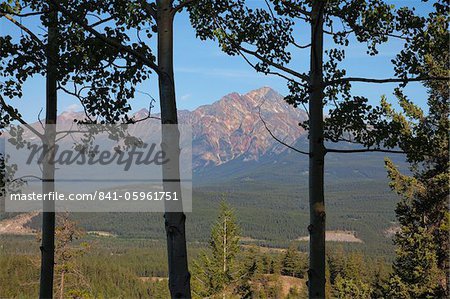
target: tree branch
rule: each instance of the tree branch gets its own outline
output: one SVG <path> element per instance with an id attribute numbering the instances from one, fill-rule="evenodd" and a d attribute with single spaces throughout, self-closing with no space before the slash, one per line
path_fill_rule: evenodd
<path id="1" fill-rule="evenodd" d="M 302 151 L 290 145 L 289 145 L 278 138 L 276 137 L 268 127 L 266 122 L 264 120 L 261 115 L 261 107 L 263 103 L 260 106 L 259 104 L 258 111 L 259 117 L 268 133 L 272 136 L 271 137 L 281 144 L 294 151 L 301 154 L 308 155 L 310 154 L 307 152 Z"/>
<path id="2" fill-rule="evenodd" d="M 261 72 L 263 71 L 257 69 L 256 67 L 239 49 L 237 50 L 239 54 L 244 60 L 248 64 L 257 72 L 260 73 L 275 75 L 280 77 L 288 81 L 295 82 L 300 85 L 304 87 L 304 88 L 308 88 L 309 87 L 305 84 L 302 84 L 292 79 L 281 73 L 272 71 L 268 70 L 270 71 Z"/>
<path id="3" fill-rule="evenodd" d="M 55 0 L 49 0 L 52 4 L 59 11 L 69 19 L 80 26 L 85 30 L 104 42 L 109 45 L 117 49 L 127 53 L 131 55 L 142 62 L 142 63 L 146 65 L 156 72 L 157 74 L 161 73 L 159 68 L 155 62 L 147 57 L 129 47 L 118 42 L 112 39 L 110 39 L 105 36 L 91 27 L 87 24 L 73 15 L 71 12 L 66 9 Z"/>
<path id="4" fill-rule="evenodd" d="M 115 16 L 110 16 L 110 17 L 100 20 L 88 26 L 92 28 L 97 26 L 101 24 L 109 21 L 115 18 L 113 17 Z"/>
<path id="5" fill-rule="evenodd" d="M 145 1 L 142 1 L 143 9 L 155 20 L 157 19 L 157 15 L 156 6 L 154 2 L 153 3 L 149 3 Z"/>
<path id="6" fill-rule="evenodd" d="M 39 138 L 43 139 L 44 135 L 40 133 L 26 122 L 20 115 L 16 113 L 14 108 L 6 103 L 1 95 L 0 96 L 0 104 L 2 107 L 2 109 L 6 111 L 12 118 L 16 120 L 39 137 Z"/>
<path id="7" fill-rule="evenodd" d="M 305 81 L 309 81 L 309 76 L 304 74 L 299 73 L 280 64 L 273 62 L 270 60 L 265 58 L 255 51 L 249 50 L 239 45 L 237 48 L 238 49 L 243 52 L 253 56 L 266 63 L 269 65 L 274 67 L 289 74 L 298 78 Z"/>
<path id="8" fill-rule="evenodd" d="M 282 71 L 300 79 L 309 82 L 309 75 L 299 73 L 280 64 L 274 62 L 260 55 L 257 51 L 253 51 L 245 48 L 240 45 L 235 43 L 232 38 L 230 38 L 223 27 L 218 21 L 217 19 L 214 19 L 216 26 L 220 28 L 224 34 L 226 38 L 233 46 L 238 52 L 242 56 L 243 56 L 242 52 L 253 56 L 265 63 Z M 257 68 L 254 65 L 250 63 L 248 59 L 245 60 L 255 69 Z M 284 74 L 282 77 L 287 78 Z M 270 71 L 266 73 L 271 73 Z M 280 73 L 275 73 L 278 74 Z"/>
<path id="9" fill-rule="evenodd" d="M 440 81 L 449 80 L 449 77 L 428 77 L 406 78 L 395 78 L 377 79 L 369 78 L 353 77 L 349 77 L 347 78 L 343 78 L 324 82 L 324 86 L 328 86 L 337 84 L 341 84 L 347 82 L 356 82 L 375 83 L 379 84 L 386 83 L 403 83 L 423 81 Z"/>
<path id="10" fill-rule="evenodd" d="M 32 39 L 38 43 L 41 47 L 45 48 L 45 44 L 30 30 L 26 27 L 17 21 L 9 15 L 8 14 L 0 13 L 0 16 L 3 16 L 8 20 L 14 24 L 22 30 L 29 34 Z"/>
<path id="11" fill-rule="evenodd" d="M 301 6 L 293 3 L 282 1 L 284 5 L 285 5 L 302 14 L 307 17 L 311 17 L 311 11 L 308 11 L 300 7 Z"/>
<path id="12" fill-rule="evenodd" d="M 306 45 L 301 45 L 297 43 L 293 40 L 292 39 L 292 44 L 296 47 L 300 49 L 305 49 L 311 47 L 311 43 Z"/>
<path id="13" fill-rule="evenodd" d="M 37 12 L 24 13 L 22 14 L 16 13 L 9 11 L 0 11 L 0 15 L 1 14 L 7 15 L 5 14 L 13 15 L 19 17 L 26 17 L 40 15 L 50 12 L 52 12 L 49 10 L 45 10 L 47 11 Z"/>
<path id="14" fill-rule="evenodd" d="M 180 4 L 173 9 L 173 14 L 174 14 L 180 11 L 187 6 L 192 3 L 198 1 L 196 0 L 185 0 L 181 2 L 180 3 Z"/>
<path id="15" fill-rule="evenodd" d="M 84 110 L 85 115 L 89 120 L 89 121 L 93 122 L 93 121 L 87 110 L 87 108 L 85 104 L 84 103 L 82 95 L 81 97 L 81 92 L 84 87 L 77 93 L 78 92 L 73 92 L 65 88 L 65 87 L 58 83 L 58 89 L 62 90 L 69 95 L 70 95 L 78 99 Z M 76 84 L 74 83 L 75 88 L 76 88 Z"/>
<path id="16" fill-rule="evenodd" d="M 375 152 L 391 153 L 400 154 L 406 154 L 404 153 L 406 152 L 397 150 L 379 149 L 380 148 L 372 149 L 369 148 L 363 149 L 343 150 L 339 149 L 330 149 L 326 148 L 326 152 L 339 153 L 356 153 Z"/>

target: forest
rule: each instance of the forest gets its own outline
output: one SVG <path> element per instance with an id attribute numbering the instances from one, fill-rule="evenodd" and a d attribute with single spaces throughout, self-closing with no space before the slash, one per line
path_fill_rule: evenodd
<path id="1" fill-rule="evenodd" d="M 0 233 L 0 298 L 446 298 L 450 297 L 449 224 L 449 0 L 132 0 L 1 0 L 0 5 L 0 162 L 1 188 Z M 43 196 L 36 200 L 17 200 L 17 195 Z M 217 102 L 204 101 L 228 92 Z"/>

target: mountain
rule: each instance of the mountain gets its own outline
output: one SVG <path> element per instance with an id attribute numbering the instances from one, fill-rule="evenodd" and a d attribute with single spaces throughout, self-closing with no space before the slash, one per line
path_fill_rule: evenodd
<path id="1" fill-rule="evenodd" d="M 192 125 L 193 167 L 196 171 L 206 167 L 218 166 L 237 159 L 241 161 L 257 161 L 261 157 L 269 153 L 278 154 L 288 150 L 271 137 L 264 125 L 263 119 L 274 135 L 282 139 L 288 144 L 296 142 L 298 138 L 306 132 L 297 124 L 308 117 L 304 111 L 289 106 L 280 94 L 267 86 L 244 94 L 231 93 L 210 105 L 201 106 L 193 111 L 183 110 L 178 111 L 180 124 L 187 124 Z M 143 120 L 134 125 L 132 131 L 137 136 L 144 137 L 156 131 L 160 124 L 158 119 L 145 119 L 149 113 L 147 109 L 142 109 L 131 116 L 136 120 Z M 58 117 L 58 124 L 65 129 L 69 129 L 75 119 L 85 119 L 84 112 L 64 111 Z M 41 126 L 37 122 L 36 127 Z"/>
<path id="2" fill-rule="evenodd" d="M 298 126 L 299 121 L 304 121 L 307 117 L 305 112 L 288 106 L 281 95 L 268 87 L 264 87 L 245 94 L 231 93 L 213 104 L 199 107 L 190 114 L 190 122 L 193 128 L 193 169 L 210 165 L 220 165 L 236 159 L 247 161 L 255 161 L 267 153 L 282 153 L 286 148 L 273 139 L 267 131 L 261 118 L 265 121 L 274 135 L 282 139 L 289 144 L 295 142 L 305 131 Z"/>
<path id="3" fill-rule="evenodd" d="M 264 125 L 262 118 L 273 133 L 287 143 L 294 143 L 300 136 L 304 134 L 304 130 L 298 126 L 299 122 L 304 121 L 307 117 L 306 112 L 289 106 L 280 94 L 267 86 L 244 94 L 231 93 L 210 105 L 203 105 L 192 111 L 182 110 L 178 111 L 180 124 L 188 124 L 192 126 L 193 142 L 193 167 L 196 172 L 205 167 L 221 165 L 236 159 L 244 161 L 256 161 L 262 156 L 268 153 L 281 153 L 287 149 L 271 137 Z M 142 136 L 146 134 L 140 130 L 151 131 L 158 121 L 154 119 L 148 119 L 139 123 L 136 134 Z M 148 109 L 143 109 L 132 115 L 136 119 L 143 119 L 148 116 Z"/>
<path id="4" fill-rule="evenodd" d="M 209 105 L 203 105 L 192 111 L 184 110 L 178 110 L 179 124 L 189 124 L 192 128 L 192 153 L 194 177 L 199 182 L 205 183 L 236 179 L 243 180 L 286 180 L 288 176 L 296 180 L 306 180 L 308 172 L 308 161 L 307 157 L 294 152 L 278 142 L 271 136 L 265 126 L 279 139 L 300 149 L 307 150 L 308 146 L 307 134 L 298 124 L 307 119 L 307 112 L 288 105 L 280 94 L 268 87 L 263 87 L 244 94 L 232 93 Z M 383 165 L 384 154 L 372 154 L 344 155 L 328 154 L 327 161 L 326 176 L 334 180 L 349 179 L 347 180 L 385 178 L 386 174 Z M 135 120 L 142 120 L 132 126 L 131 133 L 143 138 L 157 132 L 161 122 L 154 118 L 147 118 L 150 112 L 146 109 L 142 109 L 132 115 Z M 58 123 L 65 129 L 69 129 L 73 124 L 74 119 L 84 119 L 84 112 L 65 111 L 58 116 Z M 355 146 L 346 143 L 330 145 L 334 147 L 351 148 Z M 159 118 L 158 114 L 152 116 Z M 36 128 L 41 125 L 36 123 Z"/>

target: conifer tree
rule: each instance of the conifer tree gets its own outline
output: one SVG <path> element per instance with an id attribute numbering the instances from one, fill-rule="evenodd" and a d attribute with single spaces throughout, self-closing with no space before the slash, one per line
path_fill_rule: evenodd
<path id="1" fill-rule="evenodd" d="M 410 169 L 413 176 L 403 174 L 388 158 L 386 164 L 391 188 L 400 195 L 401 199 L 396 208 L 396 213 L 400 228 L 394 239 L 394 243 L 397 247 L 394 268 L 394 274 L 388 285 L 390 298 L 395 298 L 405 292 L 409 294 L 407 298 L 432 297 L 447 297 L 449 290 L 448 282 L 449 272 L 449 220 L 448 199 L 449 193 L 448 130 L 450 129 L 448 119 L 448 93 L 447 84 L 443 84 L 439 91 L 433 86 L 434 90 L 430 91 L 430 112 L 429 116 L 424 116 L 420 108 L 408 102 L 403 105 L 404 113 L 413 117 L 414 121 L 406 121 L 401 114 L 393 113 L 395 117 L 403 122 L 402 127 L 410 138 L 426 138 L 419 143 L 425 142 L 434 152 L 421 152 L 420 148 L 413 145 L 407 146 L 411 151 L 407 153 L 408 157 L 412 162 Z"/>
<path id="2" fill-rule="evenodd" d="M 307 269 L 307 264 L 306 257 L 299 252 L 298 251 L 295 244 L 291 244 L 285 252 L 282 261 L 282 265 L 281 274 L 284 275 L 300 278 L 302 278 L 305 276 Z"/>
<path id="3" fill-rule="evenodd" d="M 212 228 L 209 245 L 209 253 L 204 252 L 201 256 L 199 260 L 194 262 L 193 269 L 194 276 L 193 280 L 194 290 L 195 294 L 201 297 L 224 297 L 228 294 L 232 294 L 235 290 L 236 284 L 240 278 L 242 272 L 236 263 L 236 258 L 240 251 L 239 244 L 239 232 L 240 230 L 235 217 L 234 212 L 227 203 L 221 201 L 218 218 Z"/>
<path id="4" fill-rule="evenodd" d="M 55 235 L 55 278 L 58 282 L 57 294 L 60 299 L 77 296 L 82 297 L 82 294 L 88 293 L 89 286 L 84 278 L 84 274 L 80 272 L 80 267 L 77 263 L 77 258 L 84 255 L 88 251 L 89 247 L 88 243 L 84 242 L 80 242 L 80 240 L 84 235 L 84 231 L 78 227 L 77 223 L 69 218 L 69 214 L 67 212 L 57 216 L 57 223 Z"/>
<path id="5" fill-rule="evenodd" d="M 379 129 L 392 135 L 390 140 L 404 150 L 410 166 L 411 175 L 405 174 L 388 158 L 386 164 L 391 187 L 401 198 L 395 211 L 400 228 L 393 241 L 397 247 L 393 273 L 387 287 L 387 298 L 444 298 L 449 296 L 449 200 L 449 116 L 449 82 L 439 81 L 424 84 L 428 90 L 427 113 L 404 95 L 400 88 L 396 92 L 402 111 L 396 111 L 388 103 L 383 103 L 384 115 L 377 123 Z M 436 1 L 433 6 L 434 10 L 425 18 L 417 17 L 413 11 L 404 10 L 405 20 L 401 23 L 406 29 L 411 22 L 418 22 L 422 29 L 413 31 L 406 47 L 399 56 L 397 69 L 405 73 L 421 75 L 428 74 L 432 76 L 449 76 L 449 68 L 448 1 Z"/>

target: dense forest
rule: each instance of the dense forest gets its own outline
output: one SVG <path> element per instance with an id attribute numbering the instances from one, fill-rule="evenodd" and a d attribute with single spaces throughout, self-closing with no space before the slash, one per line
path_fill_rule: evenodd
<path id="1" fill-rule="evenodd" d="M 240 222 L 229 205 L 222 203 L 210 232 L 211 243 L 189 242 L 188 247 L 192 263 L 193 287 L 193 296 L 197 298 L 220 296 L 226 291 L 226 298 L 307 298 L 306 283 L 308 265 L 306 253 L 299 250 L 299 242 L 292 242 L 286 249 L 265 247 L 245 243 L 239 240 Z M 61 218 L 57 230 L 57 237 L 64 241 L 64 235 L 73 234 L 77 236 L 69 242 L 61 241 L 61 249 L 56 251 L 55 282 L 56 296 L 60 297 L 62 289 L 63 298 L 137 298 L 143 297 L 165 298 L 169 296 L 167 285 L 167 267 L 165 247 L 161 241 L 155 240 L 131 238 L 97 237 L 85 234 L 79 227 L 78 223 L 66 218 Z M 374 257 L 370 258 L 359 252 L 350 253 L 339 245 L 329 250 L 327 257 L 327 266 L 330 284 L 326 289 L 330 296 L 342 298 L 357 296 L 364 299 L 371 293 L 382 290 L 383 283 L 392 269 L 386 259 Z M 30 236 L 2 236 L 1 262 L 2 268 L 1 276 L 2 287 L 0 296 L 5 298 L 26 297 L 33 297 L 38 290 L 39 274 L 39 258 L 36 244 L 40 241 Z M 230 276 L 220 272 L 222 258 L 216 255 L 223 250 L 221 240 L 225 233 L 220 230 L 224 221 L 229 221 L 235 228 L 227 238 L 236 242 L 230 246 L 230 254 L 227 258 Z M 62 271 L 66 272 L 63 287 L 61 280 Z M 212 279 L 206 285 L 200 283 Z M 360 291 L 365 293 L 355 295 Z"/>
<path id="2" fill-rule="evenodd" d="M 156 0 L 116 1 L 97 0 L 5 0 L 0 2 L 0 93 L 2 205 L 0 217 L 0 298 L 265 298 L 446 298 L 450 297 L 449 226 L 449 0 L 392 1 L 388 0 Z M 239 60 L 254 77 L 280 81 L 286 90 L 281 100 L 288 108 L 274 102 L 275 93 L 266 87 L 244 95 L 230 94 L 221 102 L 189 114 L 180 107 L 191 94 L 178 95 L 179 87 L 195 73 L 208 73 L 213 66 L 202 64 L 202 53 L 189 53 L 179 41 L 188 31 L 195 35 L 196 42 L 233 64 Z M 51 196 L 63 195 L 70 193 L 92 199 L 85 201 L 68 200 L 63 209 Z M 188 70 L 189 76 L 177 76 L 191 54 L 199 68 Z M 36 212 L 36 200 L 21 200 L 32 194 L 43 198 Z M 202 84 L 189 84 L 189 92 L 207 88 Z M 145 102 L 149 109 L 139 113 L 135 104 Z M 287 115 L 300 117 L 293 126 Z M 377 59 L 371 68 L 363 66 L 371 59 Z M 38 147 L 43 153 L 37 160 L 33 158 Z M 60 112 L 74 106 L 81 111 Z M 37 172 L 23 173 L 31 165 Z M 112 199 L 119 191 L 126 197 Z M 135 170 L 144 164 L 144 173 Z M 286 109 L 299 111 L 291 115 Z"/>

